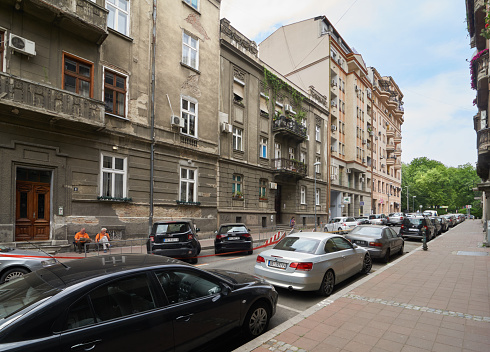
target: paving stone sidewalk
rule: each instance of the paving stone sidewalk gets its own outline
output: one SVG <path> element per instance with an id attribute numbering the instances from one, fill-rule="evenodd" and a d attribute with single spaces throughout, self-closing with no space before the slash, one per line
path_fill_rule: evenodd
<path id="1" fill-rule="evenodd" d="M 418 249 L 409 253 L 333 295 L 319 304 L 236 350 L 261 352 L 270 351 L 348 351 L 353 352 L 376 351 L 382 352 L 391 351 L 413 352 L 418 351 L 490 351 L 490 248 L 482 247 L 484 236 L 481 220 L 467 220 L 436 239 L 428 243 L 428 251 Z"/>

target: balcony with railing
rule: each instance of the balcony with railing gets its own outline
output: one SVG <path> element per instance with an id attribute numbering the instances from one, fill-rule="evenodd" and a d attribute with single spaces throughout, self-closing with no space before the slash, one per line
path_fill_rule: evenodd
<path id="1" fill-rule="evenodd" d="M 379 80 L 378 83 L 380 98 L 382 102 L 386 103 L 390 97 L 391 95 L 390 86 L 388 81 L 383 80 Z"/>
<path id="2" fill-rule="evenodd" d="M 305 163 L 296 160 L 283 158 L 273 159 L 272 164 L 273 171 L 276 177 L 281 178 L 290 178 L 299 179 L 305 177 L 307 172 L 307 167 Z"/>
<path id="3" fill-rule="evenodd" d="M 304 141 L 307 137 L 307 128 L 293 118 L 284 116 L 282 116 L 273 119 L 272 129 L 275 133 L 293 138 L 300 142 Z"/>
<path id="4" fill-rule="evenodd" d="M 54 23 L 61 28 L 78 36 L 100 45 L 104 41 L 108 34 L 107 25 L 108 10 L 89 0 L 26 0 L 22 1 L 17 1 L 14 6 L 20 6 L 19 10 L 51 23 Z"/>
<path id="5" fill-rule="evenodd" d="M 395 163 L 397 159 L 397 157 L 395 156 L 388 156 L 386 159 L 386 165 L 391 166 L 395 165 Z"/>
<path id="6" fill-rule="evenodd" d="M 396 133 L 394 137 L 394 141 L 396 145 L 397 144 L 401 143 L 402 139 L 402 135 L 400 133 Z"/>
<path id="7" fill-rule="evenodd" d="M 393 152 L 395 149 L 395 144 L 393 143 L 388 143 L 386 146 L 386 150 L 389 152 Z"/>
<path id="8" fill-rule="evenodd" d="M 389 100 L 388 98 L 387 104 L 391 109 L 395 109 L 399 106 L 400 102 L 399 102 L 398 98 L 394 92 L 393 91 L 390 95 Z"/>
<path id="9" fill-rule="evenodd" d="M 402 151 L 403 150 L 399 147 L 398 147 L 394 150 L 394 154 L 397 158 L 400 157 L 401 157 Z"/>
<path id="10" fill-rule="evenodd" d="M 39 83 L 17 77 L 0 72 L 0 109 L 6 109 L 10 111 L 14 111 L 18 114 L 35 119 L 44 119 L 48 118 L 51 122 L 56 121 L 70 122 L 80 124 L 91 125 L 98 128 L 104 127 L 104 123 L 105 107 L 102 101 L 84 97 L 64 90 L 58 89 Z"/>
<path id="11" fill-rule="evenodd" d="M 477 133 L 477 147 L 478 153 L 477 172 L 478 176 L 483 180 L 487 180 L 489 178 L 490 160 L 490 128 L 486 128 L 484 129 L 480 129 Z"/>
<path id="12" fill-rule="evenodd" d="M 395 131 L 392 129 L 387 129 L 386 134 L 387 138 L 394 138 L 395 136 Z"/>

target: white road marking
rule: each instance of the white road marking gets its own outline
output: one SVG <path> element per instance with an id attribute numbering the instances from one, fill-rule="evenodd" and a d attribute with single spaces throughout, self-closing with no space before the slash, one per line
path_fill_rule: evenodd
<path id="1" fill-rule="evenodd" d="M 292 311 L 296 312 L 297 313 L 303 313 L 303 311 L 302 310 L 298 310 L 284 305 L 278 304 L 277 303 L 277 307 L 278 307 Z"/>
<path id="2" fill-rule="evenodd" d="M 243 258 L 241 257 L 234 257 L 236 258 L 231 258 L 225 260 L 237 260 Z"/>

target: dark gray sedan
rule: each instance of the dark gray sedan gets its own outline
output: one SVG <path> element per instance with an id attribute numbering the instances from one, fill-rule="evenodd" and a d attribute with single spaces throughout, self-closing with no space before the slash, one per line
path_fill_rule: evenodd
<path id="1" fill-rule="evenodd" d="M 349 233 L 345 237 L 353 243 L 368 250 L 372 258 L 382 258 L 385 262 L 389 262 L 390 256 L 397 253 L 403 253 L 404 249 L 404 241 L 393 229 L 388 226 L 372 225 L 361 225 L 356 227 Z"/>

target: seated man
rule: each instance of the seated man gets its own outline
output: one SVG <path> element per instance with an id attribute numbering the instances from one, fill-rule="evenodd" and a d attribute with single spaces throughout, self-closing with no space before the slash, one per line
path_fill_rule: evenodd
<path id="1" fill-rule="evenodd" d="M 74 237 L 76 245 L 77 245 L 79 254 L 80 253 L 82 253 L 82 245 L 83 247 L 85 243 L 90 243 L 91 241 L 90 237 L 89 236 L 85 231 L 85 228 L 82 228 Z"/>
<path id="2" fill-rule="evenodd" d="M 107 248 L 110 247 L 110 242 L 109 244 L 110 238 L 106 228 L 102 228 L 100 233 L 97 234 L 95 240 L 95 242 L 100 243 L 102 243 L 104 253 L 108 252 L 107 251 Z"/>

